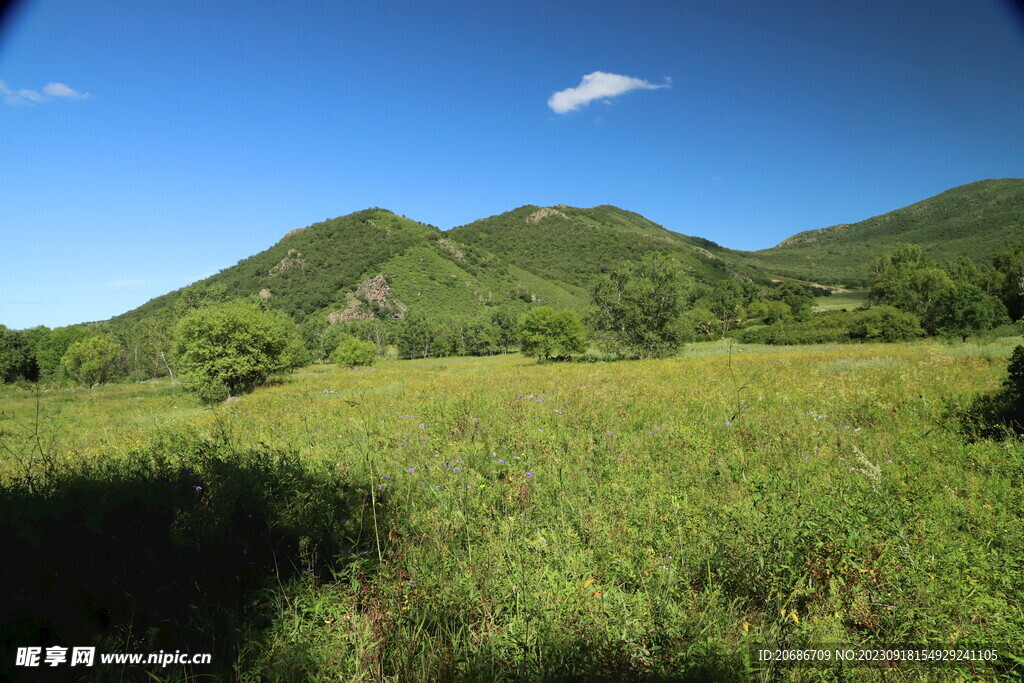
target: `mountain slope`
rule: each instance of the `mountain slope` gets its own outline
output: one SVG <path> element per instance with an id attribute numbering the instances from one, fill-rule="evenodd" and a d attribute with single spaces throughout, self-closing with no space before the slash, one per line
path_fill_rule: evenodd
<path id="1" fill-rule="evenodd" d="M 836 284 L 865 285 L 869 276 L 871 261 L 902 243 L 920 244 L 924 256 L 940 262 L 950 261 L 963 254 L 978 262 L 988 262 L 994 254 L 1004 251 L 1012 244 L 1024 241 L 1024 179 L 1010 178 L 981 181 L 957 187 L 906 207 L 860 222 L 798 233 L 771 248 L 754 252 L 730 252 L 752 265 L 781 276 Z"/>
<path id="2" fill-rule="evenodd" d="M 607 205 L 586 209 L 565 206 L 543 207 L 527 205 L 508 212 L 454 228 L 448 234 L 466 244 L 482 247 L 504 260 L 564 286 L 588 289 L 594 277 L 604 269 L 622 261 L 641 259 L 647 253 L 658 252 L 669 255 L 681 262 L 685 269 L 698 280 L 711 283 L 736 274 L 754 279 L 763 279 L 763 274 L 731 257 L 723 259 L 699 245 L 705 241 L 671 232 L 638 214 Z"/>
<path id="3" fill-rule="evenodd" d="M 349 320 L 374 314 L 399 317 L 409 308 L 431 314 L 440 313 L 473 314 L 487 305 L 541 301 L 564 307 L 580 307 L 585 293 L 545 279 L 502 261 L 483 249 L 454 241 L 435 227 L 409 220 L 384 209 L 368 209 L 290 232 L 275 245 L 202 281 L 206 285 L 223 286 L 229 297 L 263 296 L 269 307 L 282 310 L 300 322 L 312 314 L 335 313 Z M 182 289 L 154 299 L 117 318 L 129 322 L 166 311 L 174 305 Z"/>

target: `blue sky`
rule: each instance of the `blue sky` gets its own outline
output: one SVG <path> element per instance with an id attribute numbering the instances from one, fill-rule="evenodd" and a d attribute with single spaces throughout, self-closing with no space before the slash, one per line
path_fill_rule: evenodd
<path id="1" fill-rule="evenodd" d="M 15 328 L 106 319 L 265 249 L 293 228 L 376 205 L 446 229 L 526 204 L 615 205 L 643 214 L 668 228 L 742 249 L 766 248 L 801 230 L 861 220 L 978 179 L 1024 175 L 1024 27 L 1009 3 L 987 0 L 834 3 L 815 1 L 459 2 L 246 2 L 38 0 L 21 5 L 0 36 L 0 254 L 0 323 Z"/>

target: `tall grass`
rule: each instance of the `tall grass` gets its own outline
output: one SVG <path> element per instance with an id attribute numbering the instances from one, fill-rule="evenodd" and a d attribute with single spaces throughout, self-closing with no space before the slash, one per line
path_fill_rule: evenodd
<path id="1" fill-rule="evenodd" d="M 92 580 L 78 579 L 71 559 L 50 583 L 75 596 L 103 595 L 122 607 L 107 623 L 76 622 L 81 636 L 105 639 L 158 622 L 175 624 L 158 634 L 172 649 L 212 642 L 241 680 L 468 680 L 864 678 L 1019 678 L 1023 630 L 1022 495 L 1024 452 L 1020 440 L 969 439 L 946 424 L 949 402 L 998 388 L 1010 343 L 973 352 L 942 344 L 871 345 L 733 350 L 722 344 L 696 345 L 674 359 L 540 366 L 519 356 L 386 362 L 373 369 L 313 368 L 213 411 L 199 411 L 171 389 L 113 387 L 63 405 L 62 417 L 91 449 L 76 451 L 43 490 L 28 491 L 12 476 L 2 494 L 14 537 L 32 528 L 54 528 L 88 502 L 113 520 L 142 509 L 146 534 L 180 553 L 159 563 L 216 585 L 223 601 L 188 613 L 167 602 L 130 602 L 102 579 L 106 572 L 125 580 L 139 555 L 114 555 Z M 755 661 L 760 647 L 817 647 L 844 643 L 999 648 L 1000 661 L 944 665 L 906 664 L 894 669 L 780 667 Z M 74 546 L 77 557 L 95 557 L 98 538 L 124 539 L 133 530 L 115 525 Z M 30 570 L 9 568 L 27 606 L 42 588 Z M 237 534 L 239 541 L 208 558 L 188 551 Z M 26 416 L 31 401 L 14 394 L 0 404 L 11 416 Z M 22 544 L 20 553 L 62 565 L 50 551 Z M 185 488 L 172 506 L 159 503 L 171 482 Z M 156 590 L 158 581 L 137 577 L 133 596 Z M 241 567 L 249 578 L 242 584 L 216 582 Z M 254 547 L 275 551 L 245 560 Z M 85 535 L 90 514 L 74 528 Z M 44 407 L 66 397 L 44 395 Z"/>

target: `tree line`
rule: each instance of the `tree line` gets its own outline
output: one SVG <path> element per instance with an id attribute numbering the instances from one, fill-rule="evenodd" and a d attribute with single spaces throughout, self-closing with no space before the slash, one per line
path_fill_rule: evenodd
<path id="1" fill-rule="evenodd" d="M 251 389 L 275 373 L 311 363 L 336 362 L 347 366 L 366 365 L 392 352 L 404 359 L 520 352 L 546 361 L 579 358 L 593 345 L 610 358 L 650 358 L 673 354 L 683 343 L 731 336 L 749 343 L 810 343 L 856 341 L 900 341 L 931 334 L 961 339 L 1024 316 L 1024 246 L 1017 246 L 981 266 L 963 257 L 945 265 L 931 262 L 916 245 L 904 245 L 874 262 L 867 308 L 813 313 L 814 299 L 828 291 L 794 282 L 756 283 L 748 279 L 728 278 L 713 285 L 696 282 L 677 261 L 660 253 L 603 270 L 592 283 L 590 308 L 585 314 L 535 305 L 524 313 L 507 306 L 492 307 L 475 316 L 429 316 L 412 310 L 402 321 L 386 316 L 351 322 L 332 321 L 326 314 L 308 317 L 300 324 L 281 311 L 270 310 L 261 297 L 231 298 L 219 283 L 198 283 L 182 290 L 173 308 L 137 321 L 12 330 L 0 325 L 0 380 L 8 382 L 76 383 L 90 385 L 119 379 L 140 380 L 168 375 L 210 403 Z"/>

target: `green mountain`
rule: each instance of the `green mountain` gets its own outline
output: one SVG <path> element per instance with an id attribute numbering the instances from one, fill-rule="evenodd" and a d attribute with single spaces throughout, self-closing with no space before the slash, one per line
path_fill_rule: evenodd
<path id="1" fill-rule="evenodd" d="M 951 261 L 959 256 L 966 256 L 979 263 L 990 261 L 991 257 L 1024 240 L 1024 179 L 1010 178 L 981 181 L 957 187 L 906 207 L 860 222 L 801 232 L 768 249 L 752 252 L 722 251 L 722 256 L 739 257 L 750 265 L 783 277 L 827 283 L 860 286 L 867 284 L 872 260 L 903 243 L 919 244 L 925 257 L 941 262 Z"/>
<path id="2" fill-rule="evenodd" d="M 403 317 L 407 311 L 468 315 L 495 305 L 527 306 L 539 302 L 559 308 L 583 309 L 589 302 L 588 290 L 597 274 L 624 261 L 640 259 L 655 251 L 674 257 L 694 279 L 711 285 L 730 277 L 763 282 L 775 277 L 858 286 L 868 281 L 871 260 L 905 242 L 920 244 L 926 257 L 945 262 L 963 254 L 981 263 L 1024 238 L 1024 179 L 1002 179 L 964 185 L 899 210 L 858 223 L 798 233 L 773 248 L 754 252 L 732 250 L 705 239 L 674 233 L 636 213 L 605 205 L 591 208 L 525 206 L 446 231 L 399 216 L 385 209 L 368 209 L 292 231 L 272 247 L 202 281 L 223 289 L 227 296 L 262 296 L 271 308 L 282 310 L 300 322 L 314 314 L 349 320 L 367 317 Z M 184 289 L 158 297 L 116 319 L 131 322 L 170 310 Z"/>
<path id="3" fill-rule="evenodd" d="M 262 296 L 271 308 L 283 310 L 299 322 L 316 313 L 334 314 L 346 320 L 372 316 L 401 317 L 411 308 L 426 313 L 470 314 L 488 305 L 542 301 L 558 307 L 580 306 L 586 292 L 541 277 L 502 260 L 479 248 L 458 242 L 435 227 L 409 220 L 384 209 L 370 209 L 291 231 L 279 243 L 202 281 L 202 285 L 223 287 L 228 297 Z M 117 319 L 130 322 L 170 310 L 185 290 L 178 290 L 152 300 Z"/>
<path id="4" fill-rule="evenodd" d="M 557 281 L 569 287 L 588 288 L 594 277 L 603 270 L 623 261 L 636 260 L 651 252 L 661 252 L 678 260 L 691 275 L 702 282 L 713 283 L 728 277 L 738 276 L 753 279 L 764 279 L 763 273 L 730 255 L 718 256 L 706 247 L 718 247 L 714 243 L 672 232 L 638 214 L 607 205 L 584 209 L 566 206 L 542 207 L 527 205 L 505 213 L 451 229 L 448 234 L 463 243 L 486 249 L 508 263 L 524 268 L 550 281 Z"/>
<path id="5" fill-rule="evenodd" d="M 446 232 L 381 209 L 370 209 L 291 231 L 279 243 L 201 282 L 223 288 L 228 297 L 262 296 L 271 308 L 283 310 L 299 322 L 316 313 L 349 320 L 372 316 L 401 317 L 408 311 L 468 315 L 497 304 L 524 307 L 539 302 L 559 308 L 583 309 L 589 302 L 589 286 L 601 269 L 658 250 L 678 259 L 699 280 L 711 283 L 733 274 L 729 264 L 699 245 L 713 243 L 673 233 L 634 213 L 608 206 L 587 209 L 528 206 Z M 129 323 L 170 309 L 184 291 L 178 289 L 117 318 Z M 761 277 L 754 268 L 737 264 L 738 272 L 747 277 Z"/>

